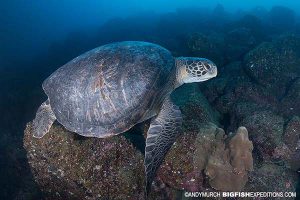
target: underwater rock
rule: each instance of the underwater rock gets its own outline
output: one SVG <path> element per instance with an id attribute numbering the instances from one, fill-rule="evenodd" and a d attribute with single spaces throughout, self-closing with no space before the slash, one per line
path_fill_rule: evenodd
<path id="1" fill-rule="evenodd" d="M 253 36 L 259 40 L 261 40 L 263 36 L 263 25 L 261 21 L 257 16 L 250 14 L 245 14 L 241 19 L 236 21 L 237 22 L 233 22 L 233 25 L 231 25 L 235 28 L 245 28 L 249 30 Z M 231 26 L 228 26 L 229 29 Z"/>
<path id="2" fill-rule="evenodd" d="M 248 131 L 249 131 L 249 135 L 258 151 L 260 157 L 262 157 L 264 161 L 272 160 L 273 154 L 275 149 L 282 144 L 282 140 L 284 125 L 284 119 L 280 116 L 270 111 L 258 111 L 246 117 L 240 124 L 241 125 L 247 127 Z"/>
<path id="3" fill-rule="evenodd" d="M 300 119 L 298 116 L 294 116 L 287 124 L 285 128 L 285 131 L 283 139 L 284 144 L 276 148 L 275 153 L 274 151 L 274 156 L 281 158 L 286 162 L 287 166 L 288 166 L 295 171 L 299 170 L 300 168 Z"/>
<path id="4" fill-rule="evenodd" d="M 223 65 L 225 61 L 224 54 L 224 47 L 225 49 L 224 43 L 224 39 L 222 35 L 215 33 L 207 34 L 199 33 L 195 33 L 193 34 L 189 34 L 187 38 L 186 45 L 191 55 L 198 57 L 205 57 L 215 62 L 219 69 Z"/>
<path id="5" fill-rule="evenodd" d="M 200 129 L 199 132 L 186 132 L 178 138 L 167 155 L 164 163 L 159 170 L 158 175 L 166 184 L 173 188 L 189 191 L 195 191 L 212 190 L 209 185 L 216 190 L 227 191 L 240 191 L 244 186 L 248 179 L 248 172 L 252 170 L 253 166 L 252 150 L 253 146 L 251 141 L 249 141 L 247 131 L 244 127 L 240 127 L 237 132 L 231 137 L 227 137 L 223 130 L 212 124 L 208 124 Z M 209 179 L 205 178 L 205 174 Z"/>
<path id="6" fill-rule="evenodd" d="M 299 102 L 300 96 L 300 77 L 297 78 L 291 81 L 286 90 L 286 94 L 285 95 L 282 99 L 281 101 L 281 105 L 279 108 L 279 110 L 287 116 L 291 116 L 296 115 L 300 113 L 300 100 Z"/>
<path id="7" fill-rule="evenodd" d="M 199 86 L 201 90 L 209 102 L 214 105 L 214 106 L 220 113 L 225 114 L 231 110 L 231 106 L 236 102 L 237 95 L 233 94 L 235 88 L 241 85 L 241 82 L 245 83 L 248 82 L 247 77 L 242 70 L 241 66 L 241 62 L 233 62 L 223 67 L 220 71 L 218 76 L 212 80 L 208 81 L 204 84 L 200 84 Z"/>
<path id="8" fill-rule="evenodd" d="M 187 132 L 178 137 L 176 141 L 171 148 L 167 155 L 166 154 L 165 162 L 163 163 L 158 171 L 157 175 L 165 184 L 171 186 L 169 187 L 175 188 L 179 190 L 198 191 L 203 188 L 203 183 L 204 177 L 201 171 L 203 169 L 197 169 L 193 164 L 194 153 L 196 149 L 195 144 L 195 138 L 197 138 L 197 132 Z M 214 134 L 215 128 L 210 129 L 209 126 L 201 131 L 205 134 Z"/>
<path id="9" fill-rule="evenodd" d="M 250 50 L 251 50 L 253 46 L 257 43 L 256 38 L 252 35 L 251 30 L 243 27 L 242 28 L 238 28 L 230 31 L 225 35 L 225 41 L 227 49 L 226 53 L 226 57 L 228 61 L 240 60 L 240 58 Z"/>
<path id="10" fill-rule="evenodd" d="M 280 99 L 284 96 L 289 86 L 290 82 L 296 78 L 300 76 L 300 71 L 298 67 L 300 63 L 300 38 L 292 35 L 287 35 L 289 36 L 284 36 L 272 42 L 267 42 L 263 43 L 253 50 L 248 53 L 245 57 L 243 66 L 245 70 L 254 83 L 259 84 L 268 90 L 273 95 Z M 276 86 L 273 84 L 276 83 Z"/>
<path id="11" fill-rule="evenodd" d="M 283 139 L 285 143 L 292 151 L 296 151 L 298 147 L 299 150 L 300 148 L 300 119 L 298 116 L 294 116 L 288 123 L 285 129 L 284 137 Z"/>
<path id="12" fill-rule="evenodd" d="M 270 163 L 263 163 L 260 167 L 255 167 L 253 172 L 251 172 L 249 176 L 249 180 L 245 187 L 244 191 L 250 191 L 255 192 L 259 191 L 278 192 L 295 192 L 298 179 L 297 177 L 298 177 L 297 173 L 285 168 L 286 167 Z"/>
<path id="13" fill-rule="evenodd" d="M 144 171 L 142 154 L 129 143 L 122 135 L 104 139 L 90 138 L 84 138 L 68 131 L 56 122 L 45 137 L 38 139 L 32 137 L 32 123 L 28 123 L 24 138 L 24 146 L 27 151 L 28 160 L 34 177 L 46 198 L 63 199 L 103 199 L 107 198 L 116 199 L 144 199 Z M 225 188 L 233 191 L 241 189 L 247 179 L 247 172 L 252 167 L 251 142 L 246 142 L 245 128 L 240 128 L 232 138 L 226 137 L 223 130 L 212 124 L 207 125 L 197 132 L 186 132 L 178 138 L 166 157 L 165 162 L 159 170 L 149 199 L 164 199 L 176 195 L 176 190 L 198 191 L 203 190 L 214 190 L 208 185 L 220 190 L 225 189 L 219 187 L 219 183 L 228 186 Z M 205 183 L 204 171 L 211 178 Z M 220 164 L 226 162 L 224 166 L 215 166 L 213 160 Z M 224 179 L 224 173 L 228 175 L 228 170 L 231 175 Z M 218 176 L 211 177 L 211 173 L 217 173 Z"/>
<path id="14" fill-rule="evenodd" d="M 176 104 L 180 107 L 183 117 L 183 128 L 190 131 L 197 130 L 204 124 L 211 123 L 219 125 L 220 119 L 220 114 L 211 106 L 206 98 L 202 93 L 197 83 L 193 83 L 189 84 L 185 84 L 178 88 L 171 94 L 172 98 Z"/>
<path id="15" fill-rule="evenodd" d="M 226 55 L 226 60 L 229 62 L 237 61 L 238 60 L 242 60 L 243 56 L 264 40 L 266 36 L 265 35 L 263 30 L 263 26 L 260 19 L 255 16 L 250 14 L 246 14 L 238 20 L 230 23 L 225 27 L 226 32 L 224 41 L 226 45 L 226 51 L 224 52 Z"/>
<path id="16" fill-rule="evenodd" d="M 55 123 L 50 130 L 50 132 L 41 139 L 34 138 L 32 135 L 32 123 L 28 123 L 25 131 L 24 142 L 24 146 L 27 151 L 27 155 L 34 177 L 40 188 L 47 198 L 58 199 L 144 199 L 144 175 L 143 158 L 142 154 L 138 151 L 122 136 L 117 136 L 106 139 L 84 138 L 68 131 L 59 124 Z"/>
<path id="17" fill-rule="evenodd" d="M 253 113 L 259 111 L 273 111 L 277 108 L 279 103 L 276 97 L 272 96 L 272 94 L 263 87 L 252 82 L 251 80 L 244 71 L 241 66 L 241 62 L 234 62 L 225 66 L 223 70 L 221 71 L 219 76 L 212 80 L 207 82 L 206 84 L 200 85 L 201 90 L 207 99 L 211 104 L 214 104 L 214 108 L 222 114 L 223 114 L 221 119 L 223 127 L 225 128 L 229 127 L 229 131 L 234 131 L 236 127 L 240 126 L 240 123 L 244 118 L 249 116 L 249 113 Z"/>
<path id="18" fill-rule="evenodd" d="M 249 115 L 249 113 L 254 113 L 255 111 L 262 110 L 269 110 L 273 111 L 273 109 L 277 108 L 276 106 L 278 105 L 278 101 L 275 97 L 271 95 L 269 91 L 265 90 L 266 89 L 258 85 L 256 85 L 250 82 L 247 81 L 243 83 L 237 83 L 237 84 L 232 91 L 233 93 L 234 94 L 230 94 L 234 96 L 233 103 L 234 101 L 234 106 L 235 108 L 239 104 L 244 102 L 253 103 L 257 105 L 255 109 L 255 107 L 249 107 L 248 110 L 243 110 L 246 111 L 242 114 L 244 115 Z M 242 113 L 236 113 L 238 115 Z M 237 111 L 238 111 L 237 107 L 236 110 Z"/>

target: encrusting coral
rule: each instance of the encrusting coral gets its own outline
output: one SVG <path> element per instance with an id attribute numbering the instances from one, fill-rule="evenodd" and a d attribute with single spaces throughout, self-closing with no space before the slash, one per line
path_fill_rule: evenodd
<path id="1" fill-rule="evenodd" d="M 252 143 L 249 139 L 247 129 L 244 127 L 240 127 L 232 138 L 227 138 L 223 130 L 219 129 L 215 138 L 216 140 L 212 147 L 213 149 L 212 153 L 208 159 L 205 169 L 205 173 L 209 178 L 209 182 L 210 186 L 217 190 L 226 191 L 241 191 L 247 182 L 248 178 L 248 172 L 253 170 L 253 162 L 252 153 L 253 147 Z"/>

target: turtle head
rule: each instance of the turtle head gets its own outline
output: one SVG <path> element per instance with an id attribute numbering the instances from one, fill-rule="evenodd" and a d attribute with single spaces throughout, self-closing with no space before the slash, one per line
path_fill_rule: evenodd
<path id="1" fill-rule="evenodd" d="M 207 59 L 203 58 L 189 57 L 178 57 L 177 59 L 176 57 L 177 78 L 178 86 L 179 86 L 185 83 L 200 82 L 205 81 L 212 78 L 217 76 L 217 68 L 215 64 L 211 61 Z"/>

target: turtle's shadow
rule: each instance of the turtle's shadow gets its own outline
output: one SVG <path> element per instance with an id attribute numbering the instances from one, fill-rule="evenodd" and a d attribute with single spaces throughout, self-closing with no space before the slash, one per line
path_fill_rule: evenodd
<path id="1" fill-rule="evenodd" d="M 145 149 L 146 143 L 144 133 L 145 129 L 145 125 L 146 126 L 150 124 L 150 120 L 147 120 L 147 121 L 140 123 L 136 125 L 129 130 L 124 133 L 123 132 L 123 136 L 132 143 L 134 147 L 138 150 L 144 155 L 145 153 Z"/>

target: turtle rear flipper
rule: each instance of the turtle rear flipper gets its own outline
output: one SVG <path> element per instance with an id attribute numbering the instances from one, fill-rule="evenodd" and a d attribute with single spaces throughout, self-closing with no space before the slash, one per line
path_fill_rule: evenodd
<path id="1" fill-rule="evenodd" d="M 147 133 L 145 153 L 145 162 L 144 162 L 146 174 L 146 196 L 150 192 L 151 186 L 156 174 L 156 172 L 163 161 L 168 151 L 171 147 L 175 141 L 180 131 L 179 132 L 182 122 L 181 112 L 176 105 L 172 103 L 170 97 L 168 97 L 165 99 L 159 114 L 151 122 L 150 127 Z"/>
<path id="2" fill-rule="evenodd" d="M 37 138 L 41 138 L 47 133 L 48 133 L 53 123 L 56 119 L 56 118 L 51 108 L 50 104 L 49 99 L 48 100 L 43 103 L 42 103 L 37 112 L 36 115 L 35 119 L 33 121 L 33 136 Z"/>

